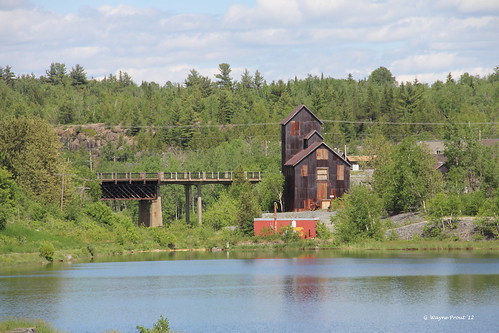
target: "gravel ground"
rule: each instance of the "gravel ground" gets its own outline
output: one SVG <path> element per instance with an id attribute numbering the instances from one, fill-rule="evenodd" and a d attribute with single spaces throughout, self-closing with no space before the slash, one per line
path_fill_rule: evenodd
<path id="1" fill-rule="evenodd" d="M 397 234 L 400 239 L 409 240 L 416 236 L 421 236 L 424 227 L 428 222 L 425 217 L 417 213 L 405 213 L 397 215 L 388 218 L 394 227 L 395 228 L 387 230 L 386 235 L 387 237 L 393 232 Z M 324 210 L 315 210 L 317 211 L 289 212 L 277 213 L 277 218 L 317 218 L 327 226 L 333 232 L 334 226 L 331 222 L 331 217 L 337 213 Z M 457 223 L 457 228 L 446 232 L 450 235 L 456 236 L 465 241 L 473 240 L 474 221 L 475 217 L 459 217 Z M 264 218 L 273 218 L 273 213 L 265 213 L 261 216 Z"/>
<path id="2" fill-rule="evenodd" d="M 386 236 L 388 236 L 394 232 L 402 239 L 408 240 L 413 238 L 415 236 L 421 236 L 424 228 L 428 222 L 420 216 L 408 215 L 410 216 L 403 216 L 397 215 L 397 216 L 390 218 L 395 225 L 400 225 L 400 226 L 386 231 Z M 459 217 L 457 221 L 457 228 L 445 231 L 450 236 L 457 236 L 459 240 L 468 241 L 473 240 L 474 230 L 474 223 L 475 217 Z"/>

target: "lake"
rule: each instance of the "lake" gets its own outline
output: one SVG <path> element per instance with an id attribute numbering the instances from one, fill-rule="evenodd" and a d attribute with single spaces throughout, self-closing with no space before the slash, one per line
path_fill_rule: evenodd
<path id="1" fill-rule="evenodd" d="M 139 325 L 151 328 L 161 315 L 169 319 L 171 330 L 178 332 L 457 332 L 499 332 L 499 253 L 490 254 L 461 251 L 435 253 L 419 251 L 354 252 L 319 250 L 319 251 L 187 253 L 153 253 L 106 259 L 90 262 L 61 263 L 27 268 L 0 268 L 0 318 L 11 316 L 37 318 L 50 322 L 57 328 L 69 332 L 102 332 L 113 330 L 124 332 L 137 332 L 135 327 Z"/>

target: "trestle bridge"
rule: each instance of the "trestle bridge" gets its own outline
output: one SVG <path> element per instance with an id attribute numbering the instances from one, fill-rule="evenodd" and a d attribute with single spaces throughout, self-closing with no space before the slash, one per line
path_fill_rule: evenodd
<path id="1" fill-rule="evenodd" d="M 186 222 L 190 224 L 190 208 L 191 186 L 197 186 L 197 203 L 198 223 L 202 224 L 202 185 L 209 184 L 221 184 L 228 185 L 232 184 L 235 178 L 234 172 L 230 171 L 224 172 L 168 172 L 148 173 L 144 172 L 134 173 L 97 173 L 97 179 L 101 182 L 102 196 L 102 200 L 139 200 L 139 225 L 144 225 L 150 227 L 162 226 L 161 196 L 159 189 L 161 185 L 172 184 L 183 185 L 185 189 L 185 214 Z M 262 179 L 262 172 L 244 172 L 244 178 L 251 183 L 259 183 Z"/>

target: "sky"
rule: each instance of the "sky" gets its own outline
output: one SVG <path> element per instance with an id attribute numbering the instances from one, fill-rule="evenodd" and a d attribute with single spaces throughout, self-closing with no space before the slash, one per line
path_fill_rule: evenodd
<path id="1" fill-rule="evenodd" d="M 83 66 L 89 78 L 99 79 L 110 74 L 116 75 L 120 71 L 127 72 L 136 83 L 153 81 L 162 85 L 169 81 L 183 83 L 192 68 L 214 80 L 220 63 L 229 63 L 234 80 L 238 80 L 246 68 L 252 75 L 257 69 L 267 82 L 320 75 L 342 79 L 351 74 L 356 81 L 367 78 L 372 71 L 382 66 L 388 68 L 399 82 L 414 81 L 432 83 L 438 80 L 444 81 L 450 72 L 455 79 L 466 72 L 472 75 L 484 76 L 492 73 L 499 64 L 499 0 L 196 0 L 166 1 L 156 0 L 0 0 L 0 67 L 11 66 L 14 73 L 44 75 L 52 62 L 64 63 L 69 71 L 76 64 Z"/>

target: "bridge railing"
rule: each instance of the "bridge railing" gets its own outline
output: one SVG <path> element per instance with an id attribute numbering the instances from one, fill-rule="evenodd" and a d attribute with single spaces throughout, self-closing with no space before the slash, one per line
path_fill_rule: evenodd
<path id="1" fill-rule="evenodd" d="M 159 181 L 176 180 L 180 181 L 189 180 L 209 180 L 232 181 L 234 174 L 232 171 L 226 171 L 224 172 L 170 172 L 148 173 L 143 172 L 135 173 L 97 173 L 97 179 L 104 181 L 144 181 L 148 180 L 153 181 Z M 262 178 L 262 172 L 245 172 L 246 179 L 253 181 L 260 181 Z"/>

